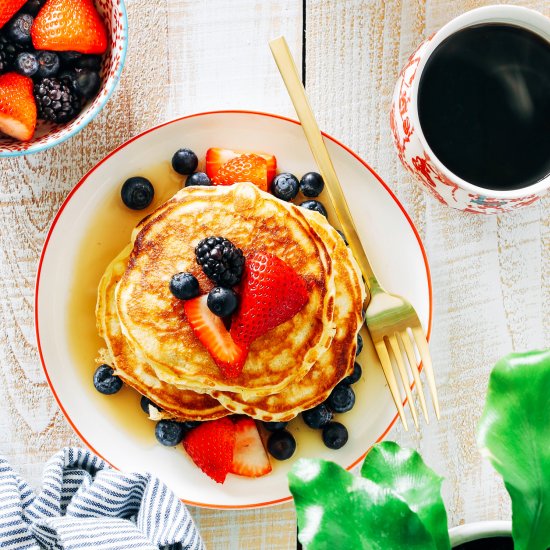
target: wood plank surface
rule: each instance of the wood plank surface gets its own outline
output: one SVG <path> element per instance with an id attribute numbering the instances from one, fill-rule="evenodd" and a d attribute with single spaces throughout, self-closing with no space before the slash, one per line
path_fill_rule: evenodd
<path id="1" fill-rule="evenodd" d="M 354 149 L 374 167 L 396 193 L 414 219 L 426 246 L 432 270 L 435 309 L 431 349 L 438 377 L 443 419 L 416 433 L 405 434 L 398 425 L 388 437 L 421 450 L 427 462 L 446 478 L 444 490 L 451 525 L 473 520 L 509 517 L 509 502 L 501 482 L 476 452 L 473 434 L 483 403 L 488 374 L 493 363 L 508 351 L 550 346 L 550 197 L 515 213 L 494 217 L 472 216 L 442 207 L 417 187 L 399 164 L 391 143 L 388 116 L 393 87 L 400 67 L 423 38 L 463 11 L 489 2 L 474 0 L 307 0 L 306 5 L 306 84 L 321 127 Z M 60 446 L 80 444 L 52 398 L 43 375 L 36 349 L 33 322 L 34 278 L 41 247 L 51 220 L 67 193 L 83 174 L 111 150 L 134 134 L 169 118 L 194 112 L 226 108 L 256 109 L 295 116 L 267 47 L 268 39 L 284 33 L 297 59 L 302 57 L 302 2 L 297 0 L 202 0 L 128 0 L 130 43 L 127 62 L 119 88 L 100 116 L 75 138 L 47 152 L 19 159 L 0 159 L 0 400 L 3 412 L 0 418 L 0 450 L 32 485 L 38 486 L 44 463 Z M 292 504 L 259 510 L 234 512 L 191 509 L 209 549 L 283 549 L 295 547 L 295 522 Z M 548 0 L 517 1 L 550 15 Z"/>

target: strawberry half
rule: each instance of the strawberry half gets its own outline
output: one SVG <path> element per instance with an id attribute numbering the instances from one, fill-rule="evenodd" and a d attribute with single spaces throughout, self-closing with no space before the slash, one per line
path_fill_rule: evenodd
<path id="1" fill-rule="evenodd" d="M 249 477 L 260 477 L 271 472 L 272 468 L 269 458 L 266 452 L 254 420 L 248 417 L 243 417 L 235 422 L 235 445 L 232 466 L 230 472 L 239 475 Z"/>
<path id="2" fill-rule="evenodd" d="M 33 45 L 38 50 L 65 51 L 75 51 L 86 54 L 103 54 L 107 48 L 108 39 L 105 25 L 94 5 L 93 0 L 48 0 L 35 19 L 31 31 Z"/>
<path id="3" fill-rule="evenodd" d="M 26 0 L 0 0 L 0 27 L 1 29 L 24 4 L 25 4 Z"/>
<path id="4" fill-rule="evenodd" d="M 307 301 L 308 297 L 308 292 L 305 280 L 300 276 L 286 263 L 272 254 L 261 252 L 255 252 L 246 258 L 245 268 L 241 284 L 240 305 L 232 321 L 231 334 L 239 346 L 248 348 L 252 342 L 272 329 L 290 319 L 300 311 Z"/>
<path id="5" fill-rule="evenodd" d="M 246 153 L 241 151 L 219 148 L 209 148 L 206 153 L 206 172 L 210 179 L 214 178 L 222 166 L 231 160 Z M 277 166 L 276 156 L 270 154 L 255 152 L 253 153 L 265 159 L 267 164 L 267 182 L 269 187 L 276 174 Z"/>
<path id="6" fill-rule="evenodd" d="M 234 341 L 225 326 L 222 319 L 211 312 L 207 305 L 207 295 L 203 295 L 184 302 L 184 309 L 188 320 L 195 335 L 208 351 L 226 378 L 234 378 L 240 375 L 244 366 L 248 351 L 248 347 L 239 347 Z"/>
<path id="7" fill-rule="evenodd" d="M 37 118 L 37 110 L 33 92 L 33 82 L 30 78 L 12 72 L 0 76 L 0 131 L 10 136 L 23 141 L 28 141 L 33 137 Z"/>
<path id="8" fill-rule="evenodd" d="M 233 461 L 235 442 L 235 426 L 229 418 L 225 417 L 220 419 L 202 423 L 188 432 L 183 441 L 183 447 L 197 466 L 207 475 L 218 483 L 224 483 L 227 475 L 231 470 Z"/>
<path id="9" fill-rule="evenodd" d="M 241 155 L 232 159 L 220 167 L 216 174 L 212 179 L 213 185 L 231 185 L 238 182 L 250 182 L 265 191 L 268 191 L 267 168 L 267 163 L 265 159 L 258 155 L 252 153 Z"/>

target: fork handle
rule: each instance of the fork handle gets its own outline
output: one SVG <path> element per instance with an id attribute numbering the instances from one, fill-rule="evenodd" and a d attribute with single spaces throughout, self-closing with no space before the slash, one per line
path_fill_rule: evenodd
<path id="1" fill-rule="evenodd" d="M 296 67 L 285 38 L 281 36 L 269 43 L 273 55 L 294 106 L 314 158 L 325 182 L 328 193 L 345 236 L 353 254 L 358 263 L 369 289 L 376 290 L 379 286 L 358 234 L 340 183 L 307 97 Z"/>

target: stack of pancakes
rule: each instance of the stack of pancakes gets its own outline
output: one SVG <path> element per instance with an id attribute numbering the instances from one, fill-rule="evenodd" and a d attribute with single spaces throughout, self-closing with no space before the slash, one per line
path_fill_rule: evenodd
<path id="1" fill-rule="evenodd" d="M 107 356 L 118 376 L 161 408 L 164 416 L 181 420 L 208 420 L 239 412 L 264 421 L 286 421 L 324 401 L 338 382 L 353 371 L 357 334 L 362 322 L 362 307 L 365 296 L 359 268 L 341 237 L 322 215 L 279 200 L 249 183 L 240 183 L 230 186 L 185 188 L 138 225 L 132 234 L 132 242 L 114 259 L 105 272 L 99 286 L 96 315 L 99 332 L 106 342 Z M 195 258 L 195 247 L 202 238 L 221 235 L 243 250 L 245 257 L 255 251 L 267 251 L 283 260 L 307 281 L 308 299 L 304 307 L 292 318 L 253 342 L 241 375 L 233 379 L 225 379 L 208 351 L 197 339 L 185 317 L 183 303 L 170 293 L 169 284 L 171 277 L 178 272 L 189 272 L 197 277 L 202 294 L 209 292 L 214 285 L 203 273 Z"/>

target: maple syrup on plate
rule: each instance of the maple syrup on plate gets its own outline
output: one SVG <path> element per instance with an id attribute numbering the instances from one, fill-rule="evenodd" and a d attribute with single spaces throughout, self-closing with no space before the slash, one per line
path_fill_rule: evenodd
<path id="1" fill-rule="evenodd" d="M 106 346 L 104 340 L 98 336 L 95 315 L 98 285 L 106 268 L 115 257 L 130 241 L 132 231 L 140 221 L 169 199 L 182 188 L 184 178 L 172 170 L 170 161 L 142 170 L 137 174 L 150 180 L 155 190 L 153 202 L 147 209 L 137 211 L 129 209 L 121 202 L 120 191 L 123 181 L 110 192 L 103 205 L 93 216 L 82 240 L 75 261 L 72 286 L 67 313 L 67 327 L 68 339 L 75 366 L 81 375 L 83 380 L 92 390 L 101 406 L 107 409 L 110 417 L 120 425 L 125 431 L 129 431 L 141 440 L 155 445 L 154 423 L 147 418 L 140 406 L 140 394 L 126 385 L 116 394 L 105 396 L 97 392 L 93 386 L 93 375 L 97 365 L 98 351 Z"/>
<path id="2" fill-rule="evenodd" d="M 103 395 L 96 391 L 93 385 L 93 375 L 97 366 L 98 351 L 105 347 L 105 341 L 98 335 L 95 316 L 98 285 L 105 270 L 110 263 L 130 241 L 132 231 L 139 222 L 168 200 L 183 187 L 185 177 L 174 172 L 169 160 L 127 176 L 143 176 L 150 180 L 155 190 L 153 202 L 147 209 L 137 211 L 126 208 L 121 199 L 120 192 L 124 179 L 110 191 L 103 204 L 94 215 L 89 223 L 76 255 L 67 314 L 67 332 L 69 345 L 75 366 L 83 381 L 97 403 L 120 428 L 148 446 L 158 445 L 154 433 L 155 425 L 140 408 L 141 394 L 124 384 L 119 392 L 113 395 Z M 288 429 L 295 437 L 299 447 L 292 458 L 316 455 L 313 449 L 321 444 L 321 431 L 308 428 L 301 421 L 289 423 Z M 344 424 L 350 427 L 361 421 L 359 406 L 345 414 Z M 365 370 L 366 356 L 373 357 L 374 349 L 370 349 L 364 327 L 361 331 L 365 344 L 365 350 L 359 360 Z M 273 470 L 284 467 L 285 462 L 271 459 Z M 363 377 L 354 387 L 359 394 L 366 381 Z M 262 429 L 264 442 L 268 434 Z"/>

